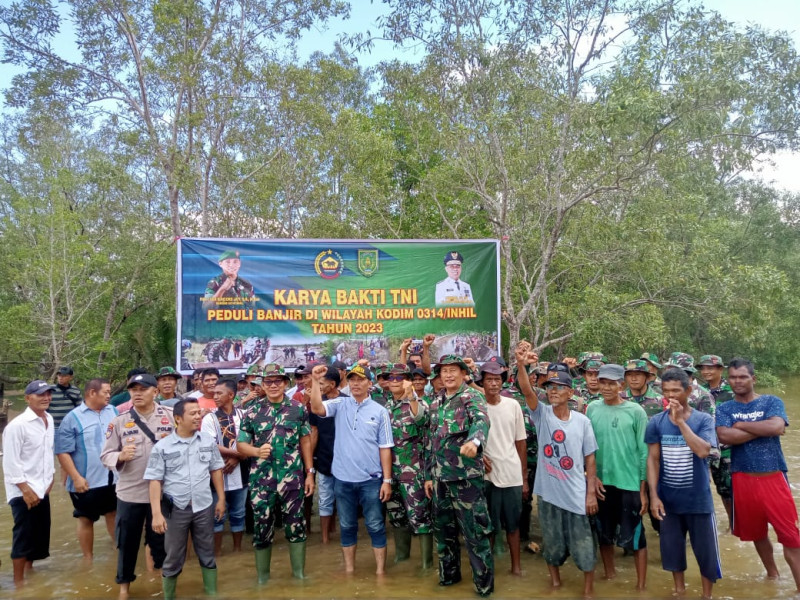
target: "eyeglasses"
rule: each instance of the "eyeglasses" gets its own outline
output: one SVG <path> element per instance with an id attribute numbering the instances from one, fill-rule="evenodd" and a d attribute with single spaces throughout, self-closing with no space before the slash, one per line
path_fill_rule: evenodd
<path id="1" fill-rule="evenodd" d="M 405 380 L 405 376 L 397 375 L 391 375 L 385 378 L 389 381 L 392 382 L 404 381 Z"/>
<path id="2" fill-rule="evenodd" d="M 283 379 L 275 379 L 271 380 L 265 380 L 262 382 L 264 386 L 271 387 L 276 387 L 283 383 Z"/>

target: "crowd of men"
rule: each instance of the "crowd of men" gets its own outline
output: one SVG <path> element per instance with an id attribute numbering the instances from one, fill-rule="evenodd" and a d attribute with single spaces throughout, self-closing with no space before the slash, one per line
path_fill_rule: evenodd
<path id="1" fill-rule="evenodd" d="M 255 365 L 234 379 L 209 368 L 193 374 L 193 393 L 178 395 L 179 373 L 166 366 L 153 375 L 140 368 L 129 371 L 125 391 L 111 398 L 111 384 L 100 377 L 87 381 L 82 394 L 72 383 L 72 368 L 59 368 L 56 386 L 37 379 L 25 388 L 26 410 L 10 422 L 3 435 L 5 488 L 14 519 L 12 558 L 15 583 L 22 584 L 33 562 L 49 556 L 51 492 L 57 457 L 74 509 L 79 545 L 86 559 L 93 558 L 94 523 L 102 517 L 118 549 L 116 581 L 122 598 L 130 594 L 143 533 L 150 567 L 161 570 L 164 598 L 175 598 L 190 535 L 207 595 L 216 594 L 216 558 L 221 553 L 226 520 L 235 551 L 241 551 L 244 532 L 251 531 L 258 584 L 269 583 L 276 527 L 284 527 L 293 577 L 304 579 L 313 496 L 317 493 L 321 542 L 328 544 L 336 512 L 345 572 L 355 571 L 360 514 L 363 518 L 379 576 L 387 571 L 387 517 L 394 538 L 395 562 L 410 559 L 414 538 L 418 539 L 420 568 L 432 569 L 436 550 L 440 586 L 461 581 L 461 539 L 465 543 L 476 593 L 486 597 L 494 591 L 495 559 L 508 553 L 513 575 L 521 576 L 521 549 L 543 554 L 553 588 L 562 586 L 560 570 L 570 555 L 584 577 L 583 594 L 592 596 L 598 554 L 607 580 L 616 577 L 616 546 L 632 557 L 638 590 L 645 590 L 647 577 L 646 517 L 660 544 L 662 568 L 672 574 L 676 594 L 685 593 L 687 533 L 701 576 L 703 597 L 711 598 L 714 583 L 722 577 L 711 481 L 724 504 L 733 534 L 754 544 L 770 578 L 779 576 L 767 530 L 771 523 L 800 592 L 800 530 L 779 439 L 788 423 L 783 403 L 777 396 L 756 394 L 753 363 L 736 357 L 726 366 L 718 355 L 704 355 L 697 364 L 689 354 L 674 352 L 662 366 L 651 352 L 616 365 L 595 351 L 554 363 L 542 363 L 527 341 L 517 344 L 509 365 L 498 355 L 480 365 L 454 354 L 431 360 L 434 335 L 425 335 L 420 352 L 408 355 L 409 343 L 402 344 L 398 363 L 372 365 L 364 358 L 353 365 L 308 363 L 290 376 L 279 364 Z M 530 541 L 534 495 L 542 544 Z"/>

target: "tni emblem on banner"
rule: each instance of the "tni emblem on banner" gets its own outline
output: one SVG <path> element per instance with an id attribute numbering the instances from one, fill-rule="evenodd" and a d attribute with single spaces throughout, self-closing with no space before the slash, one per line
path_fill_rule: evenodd
<path id="1" fill-rule="evenodd" d="M 358 250 L 358 267 L 360 272 L 366 277 L 370 277 L 378 271 L 379 262 L 378 261 L 378 249 L 372 249 L 370 250 Z"/>

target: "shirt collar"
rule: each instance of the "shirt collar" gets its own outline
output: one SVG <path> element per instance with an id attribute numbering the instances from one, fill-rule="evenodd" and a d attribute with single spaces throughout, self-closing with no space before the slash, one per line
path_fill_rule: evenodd
<path id="1" fill-rule="evenodd" d="M 32 409 L 28 406 L 25 411 L 19 415 L 24 421 L 34 421 L 40 418 Z"/>
<path id="2" fill-rule="evenodd" d="M 178 443 L 190 444 L 196 439 L 200 437 L 200 431 L 195 431 L 193 436 L 186 438 L 181 437 L 177 434 L 177 430 L 175 427 L 171 435 L 174 436 L 174 441 Z"/>

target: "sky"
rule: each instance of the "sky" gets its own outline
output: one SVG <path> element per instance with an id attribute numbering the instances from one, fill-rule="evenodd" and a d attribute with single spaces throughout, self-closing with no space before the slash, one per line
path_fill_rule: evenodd
<path id="1" fill-rule="evenodd" d="M 741 25 L 756 24 L 771 30 L 785 31 L 794 39 L 796 48 L 800 48 L 800 0 L 764 0 L 757 2 L 750 0 L 703 0 L 703 4 L 708 8 L 717 11 L 729 20 Z M 332 21 L 323 28 L 315 27 L 302 38 L 297 49 L 301 61 L 317 51 L 325 53 L 331 52 L 340 33 L 353 33 L 368 30 L 375 34 L 379 33 L 376 20 L 385 10 L 382 0 L 352 0 L 353 11 L 349 19 Z M 800 171 L 797 167 L 800 154 L 783 152 L 772 157 L 772 164 L 761 164 L 760 171 L 749 175 L 761 178 L 779 188 L 800 194 Z M 372 66 L 383 60 L 397 57 L 399 52 L 390 42 L 376 41 L 371 52 L 360 54 L 358 58 L 361 66 Z M 9 84 L 12 76 L 20 71 L 9 65 L 0 65 L 0 89 L 5 89 Z M 64 31 L 59 38 L 65 46 L 71 45 L 69 31 Z M 414 52 L 408 51 L 399 54 L 410 60 L 414 60 Z"/>

